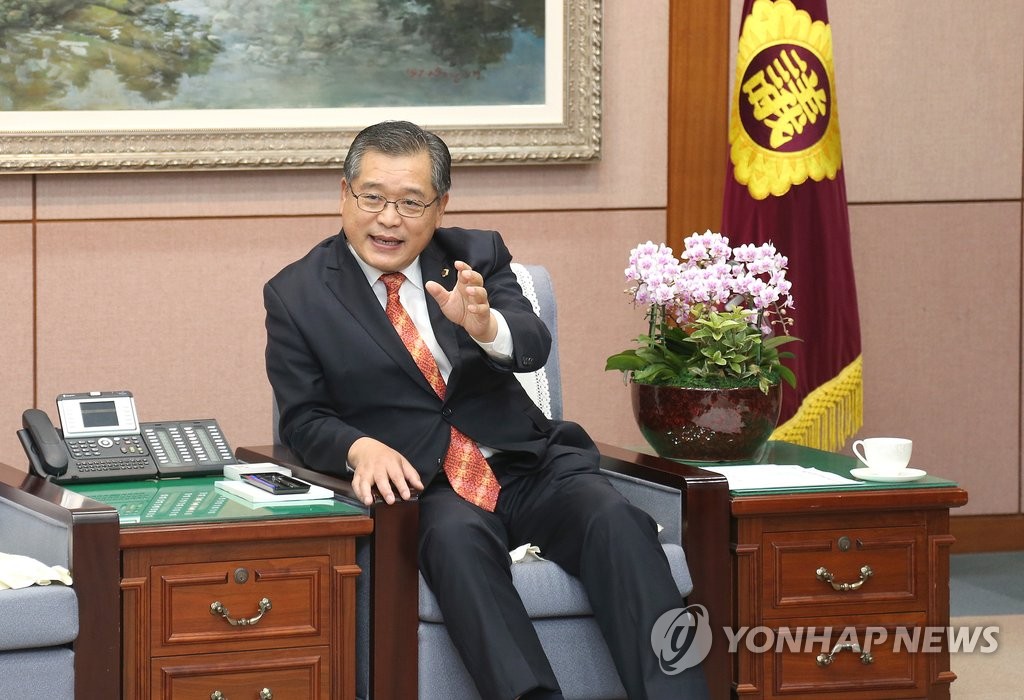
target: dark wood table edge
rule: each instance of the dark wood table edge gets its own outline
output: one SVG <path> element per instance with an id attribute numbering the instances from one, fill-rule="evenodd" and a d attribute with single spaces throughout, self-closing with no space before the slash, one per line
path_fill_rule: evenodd
<path id="1" fill-rule="evenodd" d="M 812 513 L 822 508 L 823 502 L 827 499 L 829 511 L 890 510 L 905 510 L 909 507 L 920 508 L 953 508 L 965 505 L 968 500 L 968 493 L 957 485 L 912 489 L 904 487 L 897 489 L 845 490 L 840 488 L 832 491 L 817 491 L 813 492 L 745 495 L 741 493 L 733 493 L 731 499 L 731 510 L 734 515 L 747 515 L 768 514 L 781 511 L 789 513 Z"/>

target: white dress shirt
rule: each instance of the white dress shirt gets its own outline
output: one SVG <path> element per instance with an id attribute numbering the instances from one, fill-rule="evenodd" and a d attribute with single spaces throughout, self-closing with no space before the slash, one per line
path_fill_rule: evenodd
<path id="1" fill-rule="evenodd" d="M 407 278 L 399 290 L 399 299 L 434 358 L 442 377 L 447 383 L 452 367 L 451 363 L 436 340 L 429 317 L 423 280 L 417 257 L 410 266 L 400 271 Z M 498 330 L 495 339 L 488 343 L 474 340 L 491 358 L 499 362 L 511 362 L 513 355 L 513 344 L 511 332 L 506 321 L 500 312 L 491 307 L 490 312 L 497 322 Z M 349 245 L 350 249 L 372 288 L 382 307 L 386 309 L 387 293 L 384 283 L 378 278 L 385 273 L 364 262 Z"/>
<path id="2" fill-rule="evenodd" d="M 434 358 L 440 372 L 446 384 L 452 369 L 451 363 L 436 340 L 430 321 L 423 280 L 417 257 L 410 266 L 400 271 L 406 278 L 399 290 L 399 299 Z M 490 312 L 497 322 L 498 330 L 495 339 L 488 343 L 473 339 L 491 358 L 499 362 L 511 362 L 513 357 L 513 340 L 507 322 L 501 313 L 491 307 Z M 387 293 L 385 285 L 379 278 L 385 273 L 365 263 L 349 245 L 350 249 L 382 307 L 386 309 Z M 477 443 L 485 459 L 493 455 L 497 450 Z M 346 465 L 351 472 L 353 467 Z"/>

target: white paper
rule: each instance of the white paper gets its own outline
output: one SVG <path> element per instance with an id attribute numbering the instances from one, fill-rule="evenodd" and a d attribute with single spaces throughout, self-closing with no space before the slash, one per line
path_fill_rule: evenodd
<path id="1" fill-rule="evenodd" d="M 216 481 L 214 486 L 223 492 L 239 497 L 250 503 L 264 505 L 297 505 L 316 501 L 333 500 L 334 492 L 326 488 L 311 484 L 308 492 L 302 493 L 280 494 L 273 494 L 246 483 L 234 480 Z"/>
<path id="2" fill-rule="evenodd" d="M 840 476 L 836 474 L 811 467 L 796 465 L 754 464 L 715 467 L 702 465 L 700 468 L 726 476 L 731 491 L 804 488 L 861 485 L 858 481 Z"/>

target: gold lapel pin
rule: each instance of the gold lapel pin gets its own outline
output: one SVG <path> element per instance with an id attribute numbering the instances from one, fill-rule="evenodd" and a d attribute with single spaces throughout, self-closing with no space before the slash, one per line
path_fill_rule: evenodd
<path id="1" fill-rule="evenodd" d="M 443 277 L 447 277 L 449 273 L 449 268 L 445 267 L 446 268 L 442 268 L 441 275 Z"/>

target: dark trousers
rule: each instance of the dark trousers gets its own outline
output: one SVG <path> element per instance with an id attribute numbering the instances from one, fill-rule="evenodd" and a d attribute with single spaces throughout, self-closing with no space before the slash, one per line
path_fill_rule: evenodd
<path id="1" fill-rule="evenodd" d="M 451 637 L 484 700 L 509 700 L 535 688 L 560 689 L 525 609 L 512 583 L 509 550 L 528 541 L 540 548 L 541 556 L 553 561 L 582 582 L 630 700 L 704 698 L 708 693 L 700 667 L 672 676 L 662 673 L 650 642 L 653 625 L 663 612 L 683 605 L 651 517 L 625 500 L 598 471 L 590 455 L 567 453 L 534 472 L 512 476 L 496 469 L 502 488 L 495 513 L 489 513 L 461 499 L 441 475 L 421 494 L 419 566 L 437 599 Z"/>

